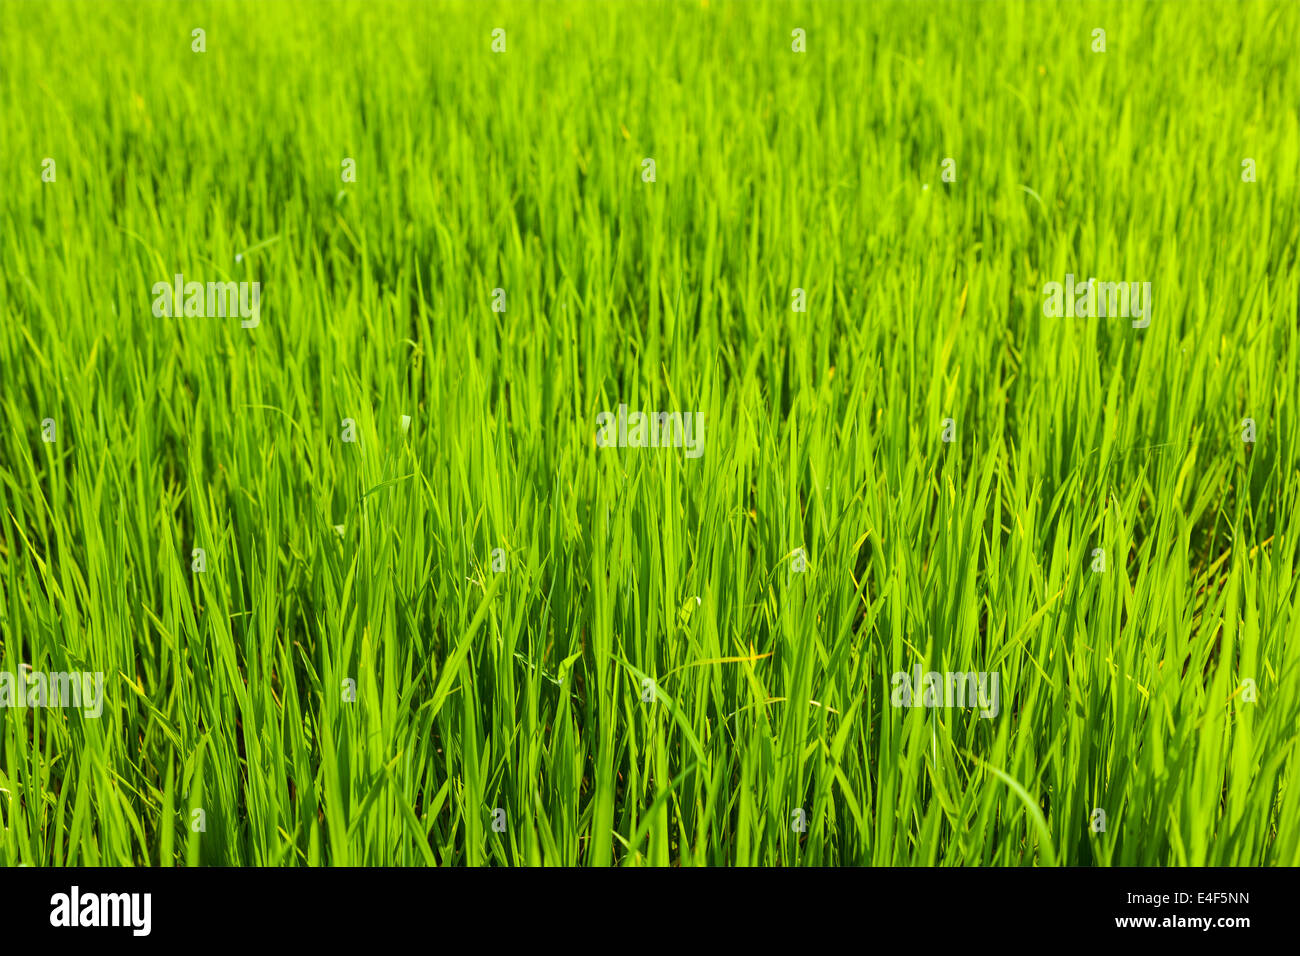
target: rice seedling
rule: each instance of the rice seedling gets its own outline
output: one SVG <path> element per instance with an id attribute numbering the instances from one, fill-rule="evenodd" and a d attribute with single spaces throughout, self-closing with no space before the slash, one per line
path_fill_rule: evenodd
<path id="1" fill-rule="evenodd" d="M 0 863 L 44 865 L 1298 865 L 1300 861 L 1300 647 L 1297 608 L 1297 202 L 1300 7 L 1283 2 L 967 3 L 178 3 L 12 2 L 0 4 L 0 133 L 7 174 L 0 215 L 0 676 Z"/>

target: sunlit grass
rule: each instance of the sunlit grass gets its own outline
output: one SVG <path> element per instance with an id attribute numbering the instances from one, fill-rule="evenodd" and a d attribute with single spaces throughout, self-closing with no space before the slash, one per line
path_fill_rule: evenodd
<path id="1" fill-rule="evenodd" d="M 0 310 L 0 671 L 103 671 L 105 710 L 5 709 L 0 717 L 0 862 L 35 864 L 993 864 L 1300 864 L 1300 663 L 1297 606 L 1297 201 L 1300 6 L 1283 2 L 854 4 L 26 3 L 0 4 Z M 1070 275 L 1152 283 L 1152 322 L 1043 316 L 1043 285 Z M 703 413 L 705 451 L 596 447 L 596 415 L 618 407 Z M 914 670 L 999 673 L 1000 712 L 890 707 L 890 675 Z M 155 317 L 150 288 L 180 273 L 198 282 L 261 282 L 261 319 Z"/>

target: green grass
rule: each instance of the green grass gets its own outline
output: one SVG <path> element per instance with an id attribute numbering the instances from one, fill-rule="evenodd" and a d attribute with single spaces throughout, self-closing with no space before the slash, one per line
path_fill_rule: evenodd
<path id="1" fill-rule="evenodd" d="M 1300 864 L 1297 347 L 1300 6 L 1290 3 L 851 3 L 37 3 L 0 4 L 0 422 L 0 672 L 103 671 L 104 712 L 8 707 L 0 717 L 0 862 L 45 865 Z M 1067 275 L 1153 283 L 1152 322 L 1044 316 L 1043 285 Z M 596 448 L 596 414 L 618 407 L 704 413 L 705 450 Z M 890 674 L 914 669 L 999 673 L 1001 712 L 890 707 Z M 150 288 L 179 272 L 188 280 L 261 282 L 261 320 L 154 317 Z M 791 29 L 807 30 L 807 53 L 791 52 Z"/>

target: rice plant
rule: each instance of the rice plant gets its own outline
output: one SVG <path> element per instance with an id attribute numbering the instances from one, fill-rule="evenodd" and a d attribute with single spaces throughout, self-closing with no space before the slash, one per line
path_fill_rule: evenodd
<path id="1" fill-rule="evenodd" d="M 1300 6 L 1289 2 L 666 3 L 6 1 L 0 17 L 0 682 L 0 864 L 58 865 L 1288 865 L 1300 865 L 1300 616 L 1297 599 L 1300 84 Z"/>

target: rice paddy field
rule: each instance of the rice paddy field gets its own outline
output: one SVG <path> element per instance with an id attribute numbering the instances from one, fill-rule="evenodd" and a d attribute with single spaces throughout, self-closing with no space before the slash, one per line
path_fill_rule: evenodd
<path id="1" fill-rule="evenodd" d="M 1300 5 L 1289 2 L 349 2 L 2 2 L 0 21 L 0 864 L 48 866 L 862 866 L 1300 865 L 1300 613 L 1297 590 L 1300 87 Z"/>

